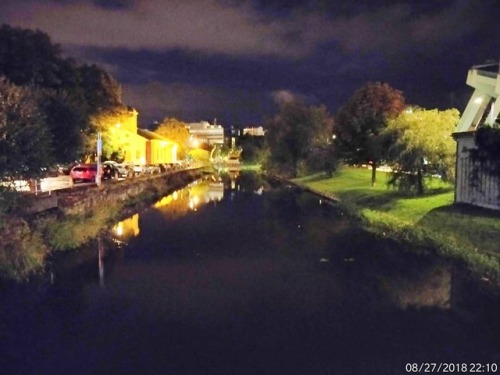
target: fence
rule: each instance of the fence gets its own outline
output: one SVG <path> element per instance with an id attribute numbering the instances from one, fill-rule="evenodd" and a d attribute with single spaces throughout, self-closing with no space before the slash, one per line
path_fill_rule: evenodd
<path id="1" fill-rule="evenodd" d="M 500 192 L 499 188 L 500 182 L 500 177 L 493 176 L 478 165 L 473 163 L 469 156 L 457 158 L 457 171 L 456 190 L 455 201 L 458 203 L 465 203 L 496 210 L 500 210 Z M 473 178 L 474 168 L 478 168 L 477 172 L 477 176 Z"/>

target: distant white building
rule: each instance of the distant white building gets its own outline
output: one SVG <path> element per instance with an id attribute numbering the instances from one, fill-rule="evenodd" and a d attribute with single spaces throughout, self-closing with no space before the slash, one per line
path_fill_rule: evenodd
<path id="1" fill-rule="evenodd" d="M 455 198 L 455 203 L 466 203 L 482 207 L 500 210 L 499 190 L 500 178 L 484 173 L 480 173 L 477 184 L 471 185 L 471 177 L 473 169 L 473 164 L 468 150 L 476 148 L 474 137 L 476 130 L 481 126 L 489 126 L 494 124 L 500 112 L 500 64 L 475 65 L 468 71 L 467 84 L 475 89 L 462 115 L 456 131 L 453 136 L 457 143 Z"/>
<path id="2" fill-rule="evenodd" d="M 200 143 L 206 143 L 210 145 L 220 144 L 224 144 L 224 128 L 220 125 L 211 125 L 208 121 L 204 121 L 197 123 L 192 123 L 188 124 L 189 128 L 189 132 L 191 137 L 196 140 Z"/>
<path id="3" fill-rule="evenodd" d="M 265 131 L 262 126 L 258 126 L 260 127 L 248 127 L 243 129 L 243 135 L 258 136 L 263 136 L 265 135 Z"/>

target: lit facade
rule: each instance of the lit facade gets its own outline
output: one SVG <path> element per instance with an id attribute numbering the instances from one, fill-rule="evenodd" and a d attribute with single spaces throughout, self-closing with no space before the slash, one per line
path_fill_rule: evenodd
<path id="1" fill-rule="evenodd" d="M 467 85 L 473 87 L 474 91 L 462 115 L 456 131 L 453 136 L 457 143 L 456 177 L 455 192 L 455 203 L 466 203 L 482 207 L 500 210 L 499 192 L 499 178 L 481 172 L 477 186 L 472 186 L 470 182 L 473 164 L 470 158 L 469 150 L 475 148 L 474 135 L 479 126 L 492 126 L 498 117 L 500 110 L 500 64 L 491 64 L 474 66 L 469 70 L 467 78 Z"/>
<path id="2" fill-rule="evenodd" d="M 146 164 L 174 163 L 177 162 L 177 151 L 178 147 L 176 143 L 151 131 L 143 129 L 138 129 L 137 131 L 139 135 L 146 139 L 146 152 L 145 156 Z"/>
<path id="3" fill-rule="evenodd" d="M 116 117 L 116 123 L 110 127 L 110 135 L 112 143 L 123 152 L 124 163 L 139 164 L 141 165 L 148 164 L 173 163 L 177 161 L 177 151 L 178 147 L 176 143 L 151 131 L 143 129 L 139 129 L 137 124 L 138 112 L 134 109 L 129 107 L 124 111 L 120 112 Z"/>
<path id="4" fill-rule="evenodd" d="M 123 151 L 124 163 L 143 164 L 146 162 L 146 145 L 147 139 L 141 136 L 137 132 L 138 129 L 137 124 L 138 113 L 135 109 L 128 107 L 126 111 L 123 111 L 118 115 L 116 124 L 112 125 L 110 135 L 114 144 Z"/>
<path id="5" fill-rule="evenodd" d="M 248 127 L 243 129 L 243 135 L 256 136 L 263 136 L 265 135 L 265 131 L 262 126 L 258 126 L 260 127 Z"/>
<path id="6" fill-rule="evenodd" d="M 197 141 L 201 143 L 205 143 L 211 145 L 215 145 L 217 144 L 222 145 L 224 142 L 224 128 L 220 125 L 210 125 L 207 121 L 203 121 L 198 123 L 189 123 L 189 130 L 190 136 L 197 140 Z"/>

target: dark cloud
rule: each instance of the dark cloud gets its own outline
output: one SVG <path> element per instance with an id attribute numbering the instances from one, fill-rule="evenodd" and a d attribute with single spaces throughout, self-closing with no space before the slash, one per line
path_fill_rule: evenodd
<path id="1" fill-rule="evenodd" d="M 128 9 L 133 9 L 134 4 L 134 0 L 93 0 L 92 2 L 98 6 L 99 6 L 106 9 L 117 9 L 121 10 Z"/>
<path id="2" fill-rule="evenodd" d="M 468 67 L 499 56 L 500 31 L 496 18 L 500 10 L 500 0 L 442 0 L 438 1 L 402 0 L 359 0 L 353 1 L 297 0 L 3 0 L 0 6 L 0 21 L 15 26 L 40 29 L 48 33 L 55 42 L 61 43 L 65 52 L 83 62 L 97 63 L 107 69 L 124 84 L 124 100 L 140 109 L 142 118 L 145 123 L 167 116 L 176 116 L 191 121 L 217 118 L 230 124 L 256 123 L 276 109 L 276 99 L 302 97 L 314 103 L 325 103 L 333 113 L 359 87 L 368 81 L 385 81 L 404 92 L 408 102 L 431 108 L 445 108 L 453 104 L 462 110 L 468 90 L 465 83 Z"/>
<path id="3" fill-rule="evenodd" d="M 211 121 L 216 117 L 218 122 L 225 125 L 260 124 L 262 119 L 262 115 L 272 113 L 277 107 L 267 92 L 251 91 L 236 89 L 230 89 L 220 86 L 201 87 L 184 83 L 175 83 L 167 84 L 153 81 L 146 84 L 127 84 L 123 87 L 124 97 L 128 102 L 133 103 L 140 113 L 140 122 L 142 126 L 146 126 L 165 117 L 174 117 L 187 122 L 198 122 L 202 120 Z"/>
<path id="4" fill-rule="evenodd" d="M 12 24 L 27 27 L 37 27 L 49 33 L 55 41 L 64 44 L 77 44 L 81 46 L 160 50 L 172 48 L 178 48 L 210 53 L 251 56 L 276 56 L 306 58 L 324 42 L 335 41 L 347 52 L 362 50 L 367 51 L 378 49 L 391 50 L 405 43 L 435 44 L 447 40 L 460 38 L 478 27 L 476 13 L 479 9 L 471 3 L 458 0 L 448 8 L 425 12 L 408 2 L 399 2 L 375 8 L 376 1 L 369 6 L 353 6 L 349 9 L 358 9 L 357 13 L 320 12 L 314 7 L 298 8 L 299 3 L 290 9 L 301 9 L 289 13 L 284 17 L 273 18 L 267 13 L 259 13 L 260 7 L 241 1 L 232 6 L 216 0 L 186 0 L 180 1 L 144 0 L 45 1 L 26 0 L 18 2 L 14 12 L 8 8 L 5 16 Z"/>
<path id="5" fill-rule="evenodd" d="M 215 0 L 200 1 L 196 0 L 171 1 L 155 0 L 136 0 L 133 5 L 120 9 L 99 6 L 90 1 L 61 3 L 52 1 L 45 2 L 33 1 L 20 1 L 15 9 L 8 7 L 3 18 L 15 26 L 38 28 L 50 34 L 57 43 L 93 47 L 143 49 L 160 50 L 174 48 L 178 48 L 209 53 L 217 53 L 233 55 L 255 55 L 270 56 L 274 55 L 293 56 L 302 55 L 315 45 L 298 45 L 301 40 L 293 44 L 285 37 L 296 27 L 288 22 L 264 22 L 252 8 L 243 4 L 236 7 L 223 6 Z M 302 39 L 308 39 L 309 31 L 304 31 Z"/>

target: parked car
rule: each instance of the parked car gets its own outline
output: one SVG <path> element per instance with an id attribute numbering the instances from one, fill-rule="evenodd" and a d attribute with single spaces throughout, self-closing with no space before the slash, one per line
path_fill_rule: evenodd
<path id="1" fill-rule="evenodd" d="M 161 169 L 159 165 L 146 165 L 145 168 L 145 173 L 150 174 L 157 174 L 161 173 Z"/>
<path id="2" fill-rule="evenodd" d="M 187 160 L 180 160 L 179 163 L 180 164 L 180 168 L 185 169 L 190 167 L 191 166 L 189 161 Z"/>
<path id="3" fill-rule="evenodd" d="M 167 164 L 161 163 L 158 165 L 160 169 L 160 173 L 164 173 L 168 172 L 170 168 L 169 167 Z"/>
<path id="4" fill-rule="evenodd" d="M 133 171 L 134 173 L 134 175 L 139 175 L 145 173 L 145 166 L 140 164 L 127 163 L 126 165 L 125 163 L 126 168 Z"/>
<path id="5" fill-rule="evenodd" d="M 58 164 L 57 166 L 59 175 L 69 175 L 73 167 L 81 163 L 75 162 L 68 163 L 64 164 Z"/>
<path id="6" fill-rule="evenodd" d="M 181 169 L 181 166 L 179 162 L 171 162 L 173 163 L 168 163 L 168 167 L 170 168 L 170 171 L 173 171 Z"/>
<path id="7" fill-rule="evenodd" d="M 73 182 L 83 181 L 81 182 L 95 182 L 97 174 L 97 164 L 80 164 L 75 166 L 71 169 L 70 176 Z M 102 176 L 102 169 L 100 172 Z"/>
<path id="8" fill-rule="evenodd" d="M 58 166 L 57 165 L 55 166 L 44 167 L 40 168 L 41 175 L 40 173 L 41 178 L 42 177 L 57 177 L 59 174 Z"/>
<path id="9" fill-rule="evenodd" d="M 106 161 L 104 162 L 103 163 L 103 179 L 114 179 L 125 178 L 127 177 L 129 172 L 127 168 L 121 164 L 120 164 L 115 161 Z"/>

